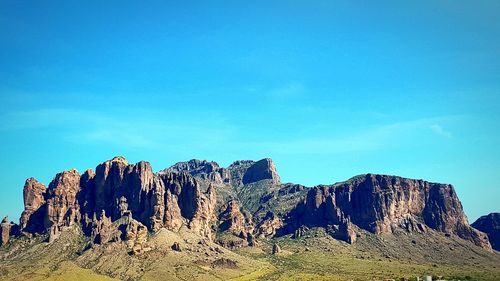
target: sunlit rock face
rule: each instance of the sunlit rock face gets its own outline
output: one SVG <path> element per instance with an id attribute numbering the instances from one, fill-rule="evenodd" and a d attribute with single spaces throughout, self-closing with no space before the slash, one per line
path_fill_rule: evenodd
<path id="1" fill-rule="evenodd" d="M 477 245 L 487 249 L 492 249 L 485 234 L 470 227 L 460 202 L 452 185 L 432 183 L 421 180 L 414 180 L 393 176 L 367 174 L 353 178 L 345 182 L 333 185 L 325 185 L 312 188 L 308 193 L 303 203 L 296 208 L 289 220 L 289 224 L 313 226 L 336 225 L 348 232 L 351 223 L 361 228 L 377 234 L 390 233 L 399 228 L 409 231 L 425 232 L 427 227 L 446 233 L 453 233 L 464 239 L 469 240 Z M 348 233 L 343 233 L 347 237 L 353 237 Z"/>
<path id="2" fill-rule="evenodd" d="M 24 210 L 21 215 L 20 221 L 20 225 L 21 231 L 25 231 L 33 233 L 40 232 L 44 231 L 44 218 L 46 206 L 45 203 L 45 197 L 46 187 L 33 178 L 30 178 L 26 180 L 23 191 L 24 206 Z"/>
<path id="3" fill-rule="evenodd" d="M 392 176 L 367 174 L 355 177 L 347 181 L 331 185 L 321 185 L 310 188 L 295 184 L 281 184 L 274 162 L 269 157 L 258 161 L 244 160 L 236 161 L 226 168 L 220 167 L 217 163 L 199 160 L 178 163 L 157 173 L 153 172 L 150 163 L 143 161 L 130 165 L 125 158 L 118 156 L 97 166 L 95 170 L 87 170 L 81 175 L 74 169 L 57 174 L 47 188 L 33 178 L 27 180 L 24 187 L 24 199 L 25 207 L 20 220 L 20 233 L 48 233 L 50 242 L 57 238 L 62 228 L 80 224 L 85 234 L 98 244 L 127 239 L 136 250 L 143 247 L 144 231 L 156 232 L 163 228 L 177 232 L 184 226 L 204 239 L 217 241 L 232 248 L 256 245 L 259 239 L 287 235 L 299 238 L 309 227 L 322 227 L 334 238 L 355 244 L 358 229 L 363 229 L 376 234 L 389 234 L 398 231 L 426 233 L 430 229 L 458 236 L 486 249 L 492 250 L 487 235 L 469 225 L 453 186 Z"/>

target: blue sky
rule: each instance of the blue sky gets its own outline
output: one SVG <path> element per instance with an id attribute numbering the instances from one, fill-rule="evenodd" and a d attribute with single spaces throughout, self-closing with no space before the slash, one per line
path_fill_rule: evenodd
<path id="1" fill-rule="evenodd" d="M 146 159 L 158 170 L 191 158 L 214 160 L 225 166 L 238 159 L 274 158 L 283 181 L 309 185 L 333 183 L 361 173 L 382 173 L 454 184 L 471 221 L 488 212 L 499 211 L 500 191 L 500 1 L 325 1 L 165 1 L 158 2 L 88 1 L 0 1 L 0 215 L 7 214 L 16 222 L 22 210 L 22 189 L 25 179 L 32 176 L 47 184 L 57 172 L 75 167 L 81 172 L 117 155 L 124 155 L 131 163 Z"/>

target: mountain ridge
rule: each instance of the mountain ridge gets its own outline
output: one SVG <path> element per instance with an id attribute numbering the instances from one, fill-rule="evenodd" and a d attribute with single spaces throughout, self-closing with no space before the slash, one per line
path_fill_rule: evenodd
<path id="1" fill-rule="evenodd" d="M 75 239 L 75 252 L 95 262 L 99 257 L 96 252 L 110 247 L 117 251 L 124 251 L 138 258 L 157 255 L 158 249 L 176 252 L 188 247 L 194 254 L 205 250 L 207 263 L 236 266 L 229 260 L 216 261 L 217 257 L 228 259 L 224 251 L 260 251 L 266 247 L 281 249 L 276 243 L 302 243 L 320 235 L 326 235 L 327 243 L 339 243 L 347 247 L 386 250 L 385 246 L 372 246 L 373 241 L 384 241 L 392 237 L 412 237 L 470 247 L 475 255 L 484 256 L 493 252 L 488 235 L 470 226 L 459 199 L 452 185 L 390 175 L 362 174 L 337 183 L 309 187 L 293 183 L 282 183 L 272 159 L 235 161 L 227 167 L 221 167 L 217 162 L 194 159 L 178 163 L 154 173 L 150 162 L 129 163 L 124 157 L 118 156 L 97 165 L 96 170 L 89 169 L 81 174 L 74 168 L 57 174 L 47 186 L 32 178 L 27 179 L 23 190 L 24 208 L 18 225 L 3 219 L 0 231 L 2 248 L 18 247 L 27 241 L 44 241 L 50 245 L 61 240 Z M 245 255 L 232 259 L 248 262 Z M 25 261 L 27 256 L 20 252 L 20 261 Z M 164 245 L 162 238 L 173 244 Z"/>

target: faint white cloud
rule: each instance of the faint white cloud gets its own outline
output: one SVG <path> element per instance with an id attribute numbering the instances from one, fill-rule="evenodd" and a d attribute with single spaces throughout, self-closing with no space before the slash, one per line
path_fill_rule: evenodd
<path id="1" fill-rule="evenodd" d="M 452 138 L 452 136 L 451 132 L 447 131 L 448 130 L 443 129 L 443 127 L 437 124 L 433 124 L 428 127 L 436 134 L 447 138 Z"/>
<path id="2" fill-rule="evenodd" d="M 293 82 L 288 84 L 272 89 L 268 91 L 268 95 L 272 98 L 277 99 L 289 99 L 301 97 L 305 92 L 305 88 L 303 84 L 297 82 Z"/>
<path id="3" fill-rule="evenodd" d="M 197 119 L 198 115 L 178 114 L 174 112 L 137 111 L 115 112 L 107 112 L 85 111 L 65 109 L 45 109 L 41 110 L 11 112 L 0 116 L 0 131 L 41 129 L 46 130 L 55 130 L 54 136 L 64 141 L 80 144 L 110 144 L 120 148 L 147 149 L 187 150 L 197 148 L 209 147 L 224 141 L 232 134 L 232 128 L 221 119 L 207 114 L 202 114 L 203 120 Z"/>
<path id="4" fill-rule="evenodd" d="M 388 148 L 392 149 L 398 146 L 406 146 L 416 143 L 415 137 L 420 136 L 425 133 L 428 128 L 433 126 L 436 122 L 453 120 L 455 116 L 447 116 L 435 118 L 424 118 L 403 122 L 397 122 L 359 131 L 355 131 L 348 134 L 337 134 L 333 135 L 326 132 L 323 136 L 314 136 L 297 139 L 290 139 L 270 142 L 262 141 L 243 144 L 244 147 L 253 147 L 261 151 L 284 154 L 334 154 L 359 152 L 376 151 Z M 440 135 L 450 136 L 452 135 L 443 130 L 439 130 Z"/>

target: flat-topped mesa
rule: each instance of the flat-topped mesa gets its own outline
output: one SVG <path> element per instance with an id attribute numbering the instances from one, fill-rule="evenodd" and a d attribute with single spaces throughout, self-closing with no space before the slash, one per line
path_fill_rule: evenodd
<path id="1" fill-rule="evenodd" d="M 242 180 L 243 184 L 253 183 L 262 180 L 270 180 L 274 184 L 280 184 L 280 178 L 278 174 L 273 160 L 269 158 L 264 159 L 260 160 L 255 163 L 248 168 L 244 175 Z"/>
<path id="2" fill-rule="evenodd" d="M 500 251 L 500 213 L 491 213 L 481 217 L 476 220 L 471 226 L 487 234 L 493 249 Z"/>
<path id="3" fill-rule="evenodd" d="M 310 226 L 343 225 L 346 219 L 351 223 L 361 228 L 377 234 L 384 233 L 391 233 L 398 229 L 409 231 L 425 232 L 427 227 L 438 231 L 455 234 L 464 239 L 471 241 L 477 245 L 489 250 L 491 249 L 487 236 L 469 226 L 461 204 L 452 186 L 447 184 L 432 183 L 420 180 L 414 180 L 393 176 L 367 174 L 355 177 L 345 182 L 332 185 L 325 185 L 314 187 L 309 191 L 305 200 L 291 213 L 291 221 L 297 227 L 303 225 Z"/>
<path id="4" fill-rule="evenodd" d="M 211 161 L 193 159 L 186 162 L 179 162 L 168 168 L 159 173 L 174 172 L 186 172 L 190 174 L 203 180 L 207 180 L 212 182 L 216 184 L 229 183 L 230 181 L 230 174 L 228 170 L 224 168 L 220 167 L 218 163 Z"/>

